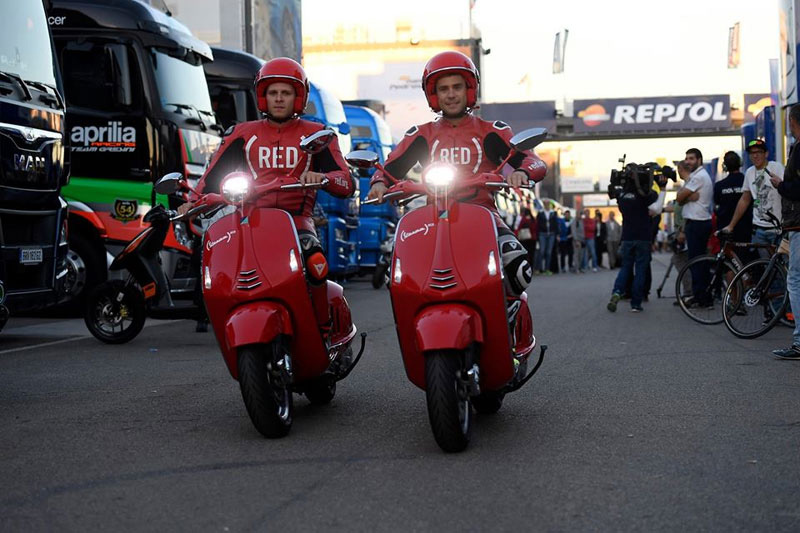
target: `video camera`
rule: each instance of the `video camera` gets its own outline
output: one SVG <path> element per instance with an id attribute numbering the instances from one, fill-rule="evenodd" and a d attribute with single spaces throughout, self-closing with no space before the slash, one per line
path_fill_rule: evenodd
<path id="1" fill-rule="evenodd" d="M 668 165 L 662 166 L 654 162 L 642 164 L 631 163 L 625 164 L 625 155 L 618 160 L 622 163 L 622 170 L 612 169 L 608 189 L 608 194 L 610 199 L 618 198 L 621 194 L 632 192 L 642 197 L 647 196 L 652 188 L 654 180 L 661 187 L 665 186 L 668 179 L 677 181 L 677 175 L 674 169 Z"/>

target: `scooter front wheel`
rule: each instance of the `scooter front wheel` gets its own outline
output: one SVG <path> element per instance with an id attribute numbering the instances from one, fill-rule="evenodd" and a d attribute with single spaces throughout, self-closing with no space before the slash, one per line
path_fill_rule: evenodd
<path id="1" fill-rule="evenodd" d="M 278 341 L 265 345 L 251 345 L 240 349 L 238 356 L 238 368 L 240 389 L 247 412 L 253 424 L 262 435 L 269 438 L 278 438 L 287 435 L 292 426 L 293 398 L 290 388 L 291 376 L 291 358 Z"/>
<path id="2" fill-rule="evenodd" d="M 144 298 L 140 290 L 134 285 L 127 284 L 119 279 L 99 284 L 87 297 L 84 314 L 84 319 L 87 327 L 92 335 L 102 342 L 110 344 L 118 344 L 127 343 L 138 335 L 144 326 L 146 318 L 146 310 Z"/>
<path id="3" fill-rule="evenodd" d="M 426 388 L 426 396 L 429 419 L 436 443 L 446 452 L 460 452 L 466 448 L 470 440 L 472 424 L 472 412 L 466 382 L 460 379 L 458 374 L 462 368 L 463 353 L 449 351 L 438 351 L 426 355 L 425 364 Z"/>

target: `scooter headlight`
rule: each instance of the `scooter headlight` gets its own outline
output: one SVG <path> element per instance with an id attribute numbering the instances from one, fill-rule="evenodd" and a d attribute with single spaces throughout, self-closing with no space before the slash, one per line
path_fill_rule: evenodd
<path id="1" fill-rule="evenodd" d="M 226 177 L 221 186 L 222 194 L 225 201 L 231 204 L 237 204 L 242 202 L 249 192 L 251 179 L 249 177 L 240 173 L 236 173 L 227 177 Z"/>
<path id="2" fill-rule="evenodd" d="M 455 177 L 455 170 L 452 166 L 444 164 L 440 164 L 429 167 L 424 176 L 425 183 L 429 186 L 436 188 L 443 188 L 449 186 L 453 181 Z"/>

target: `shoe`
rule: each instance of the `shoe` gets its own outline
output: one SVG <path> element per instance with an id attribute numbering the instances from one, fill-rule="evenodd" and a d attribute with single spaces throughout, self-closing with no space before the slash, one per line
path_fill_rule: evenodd
<path id="1" fill-rule="evenodd" d="M 632 306 L 630 312 L 634 313 L 638 313 L 643 311 L 643 308 L 640 306 Z"/>
<path id="2" fill-rule="evenodd" d="M 608 304 L 607 305 L 607 309 L 611 312 L 615 312 L 617 308 L 617 303 L 618 303 L 620 299 L 620 295 L 618 293 L 614 293 L 611 298 Z"/>
<path id="3" fill-rule="evenodd" d="M 598 273 L 598 268 L 596 267 L 595 267 L 591 270 L 596 273 L 597 271 Z"/>
<path id="4" fill-rule="evenodd" d="M 796 345 L 792 345 L 790 348 L 782 349 L 778 349 L 771 351 L 776 358 L 788 360 L 800 360 L 800 346 Z"/>

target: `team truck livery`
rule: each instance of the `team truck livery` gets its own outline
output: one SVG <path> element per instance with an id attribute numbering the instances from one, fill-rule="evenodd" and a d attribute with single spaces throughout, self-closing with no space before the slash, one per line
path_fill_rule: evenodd
<path id="1" fill-rule="evenodd" d="M 64 92 L 48 28 L 45 7 L 41 0 L 21 2 L 14 0 L 0 0 L 0 145 L 0 290 L 0 330 L 5 324 L 10 313 L 32 311 L 54 304 L 60 298 L 67 273 L 65 262 L 67 250 L 67 207 L 59 192 L 68 179 L 68 169 L 65 160 Z"/>
<path id="2" fill-rule="evenodd" d="M 214 61 L 203 65 L 209 89 L 212 107 L 216 114 L 218 120 L 225 130 L 240 122 L 258 120 L 262 117 L 258 110 L 254 88 L 254 77 L 265 61 L 249 53 L 222 48 L 212 47 Z"/>
<path id="3" fill-rule="evenodd" d="M 153 182 L 169 172 L 179 172 L 192 181 L 200 177 L 210 156 L 217 148 L 222 130 L 213 113 L 202 65 L 213 58 L 209 45 L 193 37 L 187 28 L 169 15 L 136 0 L 52 0 L 49 12 L 49 21 L 64 81 L 67 110 L 66 124 L 71 150 L 71 180 L 62 192 L 69 205 L 68 291 L 74 300 L 84 300 L 88 288 L 95 286 L 108 277 L 108 266 L 126 243 L 148 225 L 141 218 L 157 201 Z M 196 276 L 190 264 L 192 237 L 181 224 L 172 226 L 161 255 L 173 294 L 192 293 Z M 160 203 L 168 202 L 167 197 L 158 197 Z"/>

